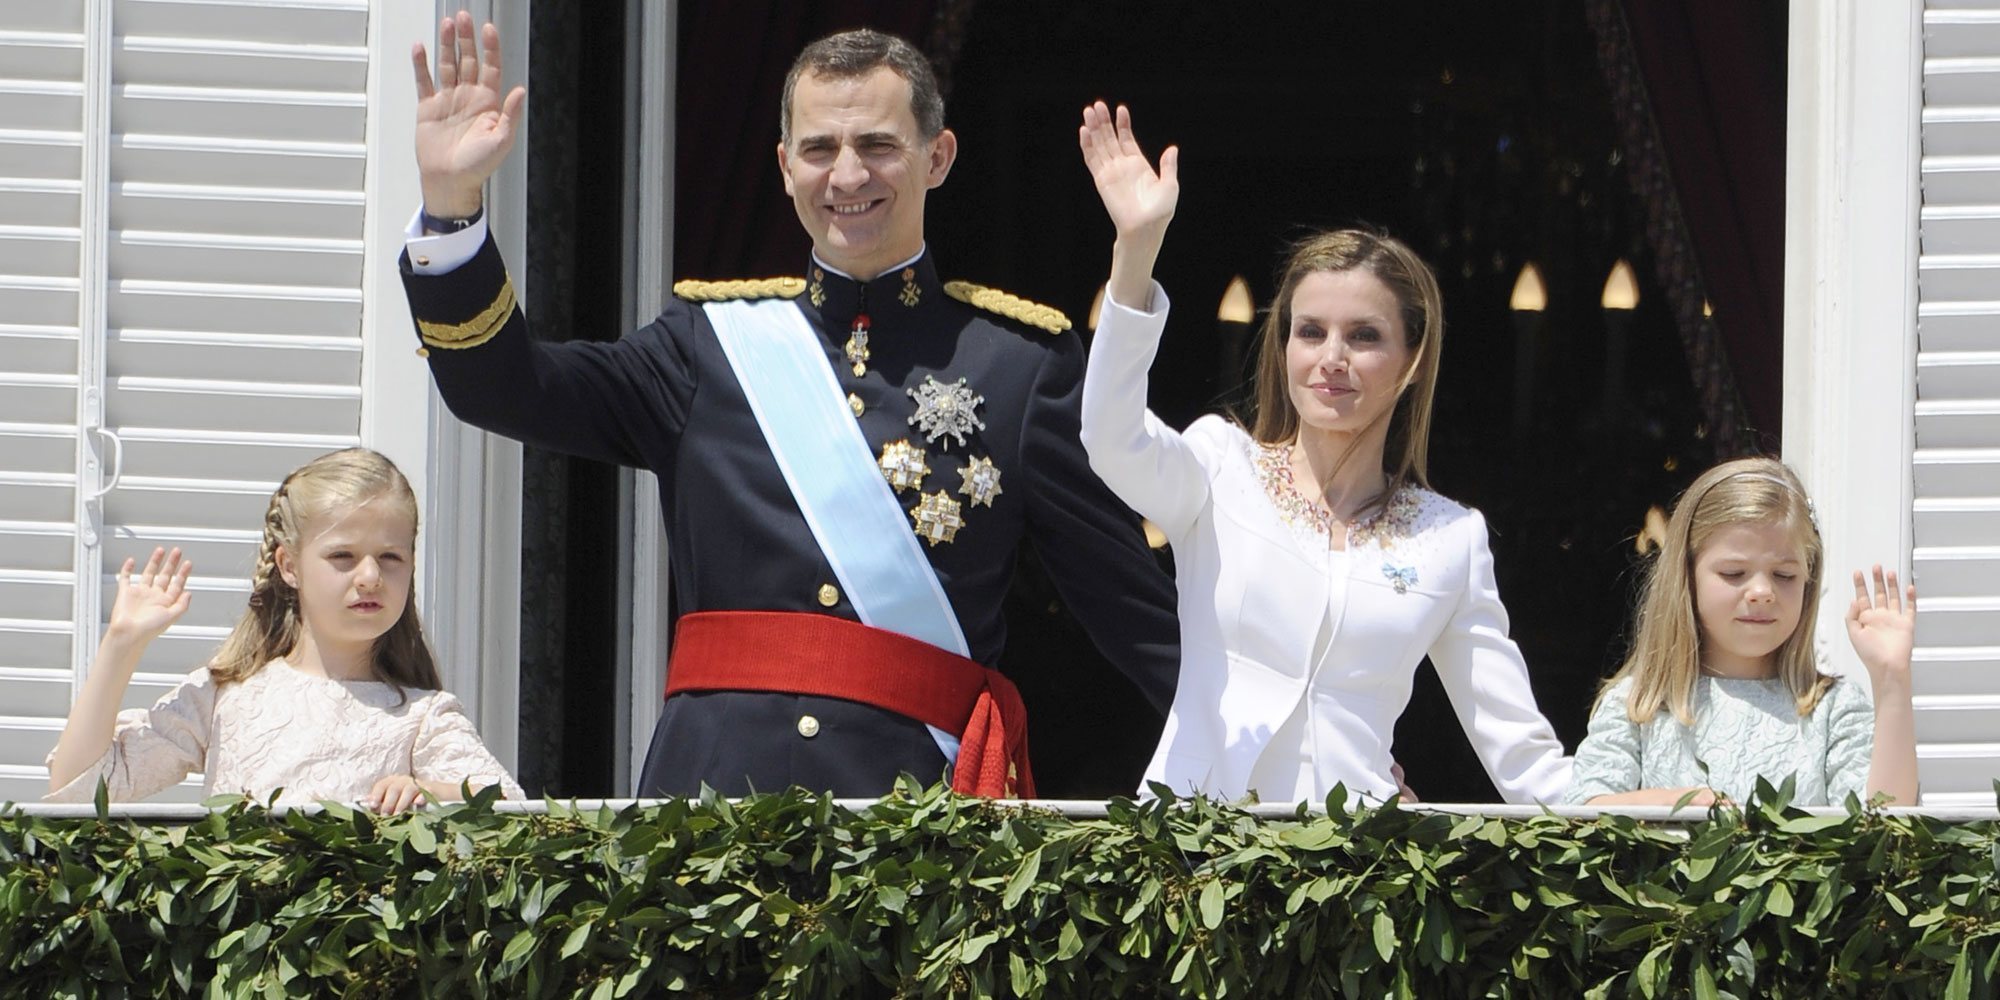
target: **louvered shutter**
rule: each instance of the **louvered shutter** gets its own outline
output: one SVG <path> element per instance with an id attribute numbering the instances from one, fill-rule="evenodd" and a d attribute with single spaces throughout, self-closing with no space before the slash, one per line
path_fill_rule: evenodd
<path id="1" fill-rule="evenodd" d="M 0 86 L 0 297 L 0 491 L 0 712 L 0 799 L 39 795 L 46 778 L 40 764 L 68 709 L 76 661 L 87 660 L 109 606 L 110 575 L 127 556 L 142 560 L 156 546 L 180 546 L 196 563 L 194 608 L 145 657 L 126 704 L 147 705 L 184 672 L 203 663 L 242 611 L 266 498 L 285 473 L 313 455 L 359 442 L 368 3 L 364 0 L 302 0 L 256 5 L 224 0 L 114 0 L 107 28 L 81 0 L 0 6 L 0 76 Z M 70 519 L 80 462 L 116 450 L 117 478 L 103 498 L 101 548 L 91 547 L 89 519 Z M 73 551 L 102 598 L 70 640 L 71 578 L 62 548 Z M 107 437 L 77 433 L 93 387 L 101 392 Z M 86 212 L 91 157 L 102 157 L 103 211 Z M 81 108 L 103 99 L 105 124 L 92 131 Z M 109 56 L 98 82 L 83 75 L 91 51 Z M 93 252 L 101 255 L 100 278 L 88 277 Z"/>
<path id="2" fill-rule="evenodd" d="M 84 64 L 82 0 L 0 7 L 0 801 L 37 798 L 47 782 L 41 764 L 67 712 L 72 692 L 72 620 L 77 536 L 75 517 L 78 466 L 80 246 Z"/>
<path id="3" fill-rule="evenodd" d="M 1912 567 L 1920 593 L 1916 682 L 1919 753 L 1926 806 L 1992 806 L 1992 781 L 2000 775 L 2000 5 L 1930 0 L 1924 15 L 1923 157 Z"/>

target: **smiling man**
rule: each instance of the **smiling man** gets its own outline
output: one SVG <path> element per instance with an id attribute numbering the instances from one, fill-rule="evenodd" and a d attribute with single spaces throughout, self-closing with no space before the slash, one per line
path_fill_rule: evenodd
<path id="1" fill-rule="evenodd" d="M 923 239 L 926 194 L 946 180 L 958 152 L 929 63 L 906 41 L 868 30 L 844 32 L 808 45 L 787 76 L 776 154 L 813 252 L 799 277 L 681 284 L 657 320 L 613 344 L 533 342 L 482 216 L 481 187 L 510 149 L 526 93 L 500 91 L 498 32 L 462 14 L 441 24 L 435 79 L 422 45 L 413 50 L 420 99 L 415 143 L 425 196 L 402 265 L 409 301 L 437 386 L 454 413 L 472 424 L 544 447 L 658 472 L 679 608 L 666 702 L 638 793 L 691 794 L 705 783 L 729 795 L 798 785 L 853 796 L 884 794 L 900 772 L 985 795 L 1033 794 L 1020 696 L 996 667 L 1006 637 L 1002 607 L 1022 540 L 1033 540 L 1064 598 L 1102 651 L 1163 713 L 1174 692 L 1179 650 L 1172 585 L 1145 546 L 1136 520 L 1089 471 L 1076 432 L 1083 350 L 1058 311 L 966 282 L 942 282 Z"/>

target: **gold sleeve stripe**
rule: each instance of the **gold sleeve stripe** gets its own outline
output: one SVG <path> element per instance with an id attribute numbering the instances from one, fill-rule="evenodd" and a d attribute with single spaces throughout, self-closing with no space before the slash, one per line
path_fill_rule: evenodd
<path id="1" fill-rule="evenodd" d="M 423 321 L 418 322 L 420 337 L 427 346 L 442 349 L 464 349 L 478 346 L 493 338 L 507 322 L 516 307 L 515 292 L 509 279 L 504 281 L 502 287 L 493 302 L 473 318 L 462 323 L 448 324 Z"/>
<path id="2" fill-rule="evenodd" d="M 801 294 L 806 288 L 806 279 L 798 277 L 709 281 L 688 279 L 676 282 L 673 287 L 673 294 L 682 299 L 696 302 L 747 299 L 792 298 Z"/>
<path id="3" fill-rule="evenodd" d="M 962 281 L 951 281 L 944 284 L 944 291 L 953 298 L 978 308 L 1057 334 L 1071 329 L 1072 323 L 1062 312 L 1053 307 L 1030 301 L 996 289 Z"/>

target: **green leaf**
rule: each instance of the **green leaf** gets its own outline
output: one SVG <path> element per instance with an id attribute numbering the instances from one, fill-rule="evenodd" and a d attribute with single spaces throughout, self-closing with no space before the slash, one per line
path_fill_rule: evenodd
<path id="1" fill-rule="evenodd" d="M 1765 909 L 1772 915 L 1785 918 L 1792 917 L 1794 910 L 1794 899 L 1785 881 L 1779 880 L 1771 883 L 1765 903 Z"/>
<path id="2" fill-rule="evenodd" d="M 1374 916 L 1372 926 L 1373 943 L 1381 960 L 1386 963 L 1392 961 L 1397 941 L 1393 921 L 1385 910 L 1377 910 Z"/>
<path id="3" fill-rule="evenodd" d="M 525 958 L 534 948 L 537 942 L 536 935 L 532 930 L 522 930 L 513 936 L 504 947 L 502 954 L 502 963 L 509 965 L 516 963 Z"/>
<path id="4" fill-rule="evenodd" d="M 1692 979 L 1692 990 L 1696 1000 L 1719 1000 L 1715 979 L 1707 955 L 1698 953 L 1694 957 L 1694 967 Z"/>
<path id="5" fill-rule="evenodd" d="M 978 961 L 988 948 L 999 939 L 999 934 L 995 932 L 989 932 L 974 936 L 963 941 L 959 948 L 958 962 L 968 964 Z"/>
<path id="6" fill-rule="evenodd" d="M 1024 857 L 1008 881 L 1002 899 L 1003 906 L 1009 909 L 1016 907 L 1038 877 L 1042 861 L 1042 850 L 1038 846 Z"/>
<path id="7" fill-rule="evenodd" d="M 435 834 L 426 822 L 420 819 L 412 821 L 408 829 L 408 842 L 413 849 L 423 854 L 428 855 L 435 854 L 437 847 L 437 840 Z"/>
<path id="8" fill-rule="evenodd" d="M 1811 835 L 1850 823 L 1851 816 L 1803 816 L 1786 820 L 1777 826 L 1778 832 L 1794 835 Z"/>
<path id="9" fill-rule="evenodd" d="M 1066 961 L 1075 957 L 1082 952 L 1083 942 L 1081 936 L 1074 921 L 1066 921 L 1063 925 L 1058 937 L 1058 946 L 1056 954 L 1056 958 L 1061 961 Z"/>
<path id="10" fill-rule="evenodd" d="M 558 959 L 568 959 L 582 950 L 588 943 L 593 933 L 593 923 L 585 922 L 576 926 L 566 938 L 558 953 Z"/>
<path id="11" fill-rule="evenodd" d="M 1953 966 L 1951 975 L 1942 994 L 1944 1000 L 1969 1000 L 1971 993 L 1971 965 L 1968 941 L 1962 945 Z"/>
<path id="12" fill-rule="evenodd" d="M 1210 879 L 1200 893 L 1199 906 L 1202 925 L 1207 929 L 1212 931 L 1220 927 L 1224 912 L 1224 889 L 1220 879 Z"/>

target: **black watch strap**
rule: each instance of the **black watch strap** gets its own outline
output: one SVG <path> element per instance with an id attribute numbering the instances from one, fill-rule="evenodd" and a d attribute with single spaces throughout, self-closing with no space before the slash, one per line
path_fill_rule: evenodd
<path id="1" fill-rule="evenodd" d="M 421 224 L 427 232 L 439 234 L 449 234 L 459 232 L 476 224 L 483 216 L 483 205 L 468 217 L 460 218 L 440 218 L 429 213 L 427 208 L 421 210 Z"/>

